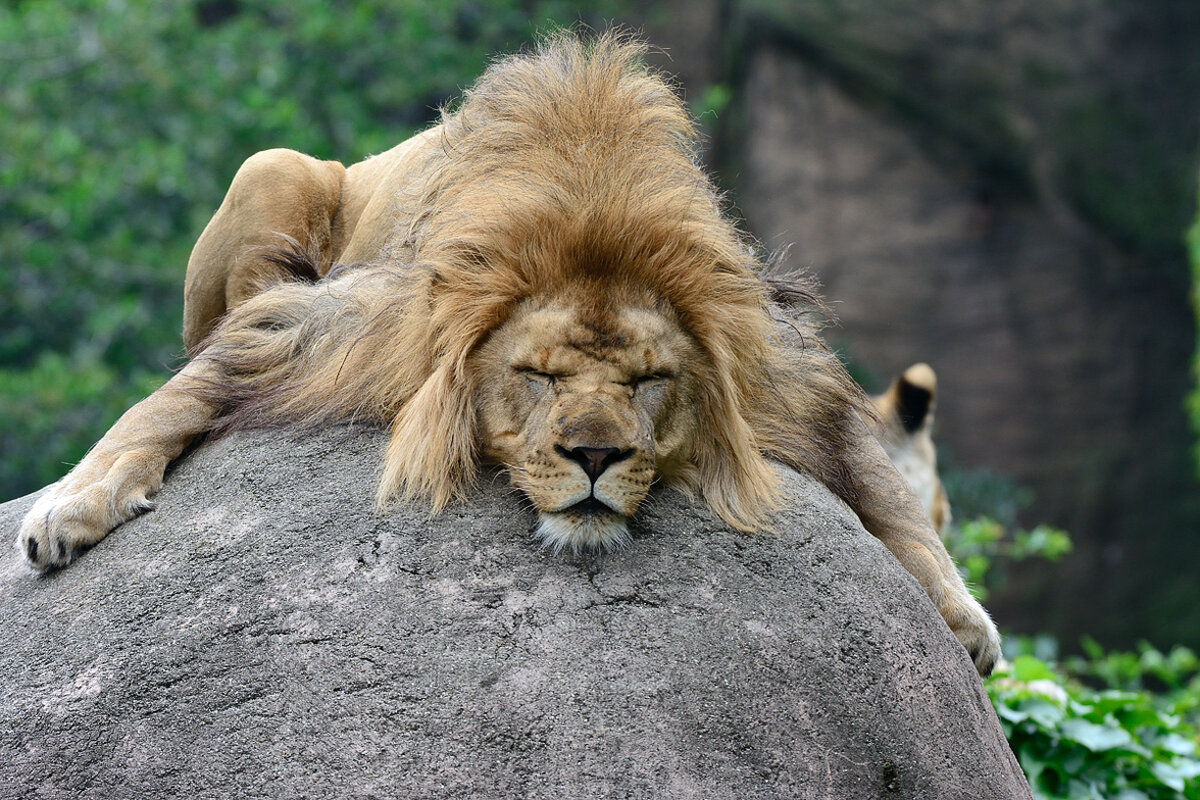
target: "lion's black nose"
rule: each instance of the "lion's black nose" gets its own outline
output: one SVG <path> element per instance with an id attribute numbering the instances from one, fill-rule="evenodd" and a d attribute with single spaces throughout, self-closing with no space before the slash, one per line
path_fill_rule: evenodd
<path id="1" fill-rule="evenodd" d="M 579 463 L 592 482 L 595 482 L 606 469 L 613 464 L 629 457 L 633 451 L 629 450 L 623 451 L 615 447 L 576 447 L 569 450 L 561 446 L 556 445 L 556 450 L 564 457 Z"/>

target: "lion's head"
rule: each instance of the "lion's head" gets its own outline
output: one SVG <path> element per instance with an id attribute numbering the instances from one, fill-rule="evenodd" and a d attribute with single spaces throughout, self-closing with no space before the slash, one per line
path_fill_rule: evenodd
<path id="1" fill-rule="evenodd" d="M 806 335 L 784 346 L 756 250 L 723 211 L 721 197 L 697 163 L 694 131 L 681 98 L 641 63 L 642 44 L 607 35 L 587 44 L 565 35 L 552 39 L 535 52 L 494 63 L 439 130 L 421 137 L 429 150 L 417 171 L 397 183 L 393 219 L 376 262 L 336 273 L 324 287 L 286 289 L 237 309 L 207 357 L 223 361 L 224 385 L 237 385 L 237 413 L 257 421 L 368 419 L 391 422 L 392 432 L 378 498 L 427 498 L 437 510 L 466 490 L 483 460 L 502 463 L 540 516 L 540 538 L 555 548 L 611 547 L 626 540 L 626 523 L 656 481 L 700 494 L 727 523 L 742 530 L 762 528 L 776 499 L 776 476 L 767 458 L 809 470 L 847 497 L 850 490 L 840 458 L 854 411 L 865 407 L 858 389 L 819 340 Z"/>
<path id="2" fill-rule="evenodd" d="M 506 465 L 514 481 L 539 514 L 538 536 L 552 548 L 611 548 L 627 539 L 626 524 L 658 477 L 679 475 L 691 461 L 699 424 L 693 399 L 696 367 L 701 363 L 700 349 L 668 310 L 643 304 L 601 309 L 567 302 L 528 301 L 522 303 L 470 358 L 470 369 L 476 373 L 480 444 L 483 458 Z"/>

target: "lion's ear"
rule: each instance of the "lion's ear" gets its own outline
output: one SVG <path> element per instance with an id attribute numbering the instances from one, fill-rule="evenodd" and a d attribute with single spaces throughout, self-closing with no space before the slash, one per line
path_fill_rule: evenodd
<path id="1" fill-rule="evenodd" d="M 431 503 L 435 512 L 445 507 L 476 474 L 478 466 L 473 395 L 467 380 L 458 373 L 449 359 L 435 370 L 395 417 L 385 459 L 384 470 L 376 501 L 382 509 L 396 494 L 406 500 L 426 499 Z"/>
<path id="2" fill-rule="evenodd" d="M 747 531 L 761 530 L 768 527 L 768 513 L 778 507 L 778 477 L 763 456 L 756 436 L 740 412 L 731 388 L 713 386 L 701 394 L 701 429 L 713 432 L 711 437 L 704 437 L 699 441 L 695 461 L 698 468 L 700 489 L 708 505 L 726 522 L 738 530 Z"/>

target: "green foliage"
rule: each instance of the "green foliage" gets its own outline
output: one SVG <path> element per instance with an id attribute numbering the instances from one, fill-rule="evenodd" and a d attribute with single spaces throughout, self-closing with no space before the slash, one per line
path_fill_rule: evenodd
<path id="1" fill-rule="evenodd" d="M 622 0 L 569 3 L 558 0 L 488 0 L 319 2 L 315 0 L 115 0 L 32 0 L 0 5 L 0 247 L 0 369 L 4 374 L 0 400 L 0 500 L 27 492 L 60 475 L 148 385 L 146 374 L 178 363 L 183 274 L 188 254 L 240 163 L 257 150 L 282 146 L 349 163 L 390 147 L 435 118 L 438 108 L 481 72 L 491 54 L 518 48 L 540 29 L 573 24 L 580 14 L 597 27 L 615 16 Z"/>
<path id="2" fill-rule="evenodd" d="M 1019 527 L 1018 513 L 1032 502 L 1032 493 L 1008 479 L 985 470 L 967 470 L 953 464 L 951 459 L 940 455 L 942 481 L 957 518 L 944 536 L 946 546 L 973 595 L 981 601 L 986 600 L 991 590 L 1000 588 L 1005 582 L 1009 568 L 1016 563 L 1032 558 L 1055 562 L 1072 551 L 1073 546 L 1069 533 L 1044 523 L 1028 530 Z"/>
<path id="3" fill-rule="evenodd" d="M 1154 691 L 1158 697 L 1158 703 L 1170 713 L 1184 717 L 1194 727 L 1200 727 L 1200 659 L 1194 651 L 1184 646 L 1176 646 L 1164 653 L 1145 642 L 1140 643 L 1136 652 L 1107 652 L 1094 640 L 1086 637 L 1082 643 L 1086 656 L 1073 656 L 1064 660 L 1063 667 L 1069 674 L 1086 681 L 1099 684 L 1107 688 L 1127 692 Z"/>
<path id="4" fill-rule="evenodd" d="M 987 683 L 989 695 L 1013 750 L 1026 773 L 1037 798 L 1148 800 L 1160 798 L 1200 798 L 1200 763 L 1196 726 L 1180 713 L 1179 701 L 1166 701 L 1147 691 L 1092 690 L 1033 656 L 1024 654 L 1000 669 Z"/>
<path id="5" fill-rule="evenodd" d="M 989 591 L 1003 586 L 1009 565 L 1033 558 L 1056 561 L 1072 551 L 1073 546 L 1068 533 L 1051 525 L 1040 525 L 1030 530 L 1015 527 L 1014 523 L 1003 523 L 985 514 L 952 524 L 946 536 L 946 546 L 972 594 L 980 601 L 988 599 Z M 994 505 L 994 509 L 1013 519 L 1016 511 L 1005 501 Z"/>
<path id="6" fill-rule="evenodd" d="M 0 429 L 0 452 L 4 452 L 3 474 L 20 476 L 34 486 L 54 481 L 80 457 L 95 440 L 95 431 L 107 429 L 125 409 L 162 384 L 164 377 L 143 371 L 124 376 L 100 362 L 73 363 L 58 353 L 44 352 L 29 369 L 0 369 L 0 406 L 6 410 L 4 424 Z"/>
<path id="7" fill-rule="evenodd" d="M 993 572 L 992 567 L 1035 557 L 1054 562 L 1073 550 L 1069 533 L 1047 525 L 1039 525 L 1030 530 L 1017 529 L 1010 534 L 1004 525 L 989 516 L 982 516 L 954 525 L 946 538 L 946 545 L 973 594 L 981 601 L 987 599 L 989 583 L 994 587 L 1002 571 Z"/>
<path id="8" fill-rule="evenodd" d="M 1050 665 L 1058 644 L 1048 637 L 1029 639 L 1008 636 L 1005 650 L 1018 652 L 1011 663 L 1002 663 L 986 685 L 995 711 L 1037 798 L 1066 798 L 1070 800 L 1153 800 L 1171 798 L 1200 799 L 1200 755 L 1197 748 L 1197 726 L 1200 722 L 1200 661 L 1189 648 L 1176 647 L 1165 654 L 1144 643 L 1136 653 L 1106 652 L 1092 640 L 1083 641 L 1085 656 L 1068 657 L 1057 668 Z M 983 475 L 966 476 L 951 470 L 956 485 L 978 490 L 967 506 L 976 511 L 993 511 L 1008 518 L 1005 523 L 985 514 L 951 527 L 946 544 L 972 589 L 981 599 L 1002 580 L 1002 569 L 1032 557 L 1055 561 L 1072 551 L 1071 538 L 1063 531 L 1043 524 L 1028 530 L 1014 528 L 1015 510 L 1026 499 L 1014 485 Z"/>
<path id="9" fill-rule="evenodd" d="M 692 103 L 691 111 L 693 115 L 703 123 L 710 118 L 716 118 L 729 104 L 734 96 L 728 84 L 724 83 L 716 83 L 708 86 L 702 91 L 698 99 Z"/>

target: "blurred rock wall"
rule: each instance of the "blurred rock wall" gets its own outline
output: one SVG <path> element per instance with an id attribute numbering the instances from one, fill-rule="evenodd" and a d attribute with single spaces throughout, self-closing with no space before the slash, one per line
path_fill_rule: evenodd
<path id="1" fill-rule="evenodd" d="M 713 84 L 730 90 L 730 104 L 701 118 L 711 128 L 711 156 L 755 235 L 771 250 L 788 247 L 779 267 L 809 269 L 819 276 L 841 322 L 828 337 L 881 381 L 916 360 L 930 361 L 941 377 L 940 441 L 958 465 L 1009 475 L 1037 495 L 1021 521 L 1059 524 L 1074 534 L 1078 552 L 1053 567 L 1020 565 L 993 604 L 1010 629 L 1059 632 L 1068 648 L 1085 632 L 1117 645 L 1139 638 L 1200 643 L 1194 574 L 1200 559 L 1200 515 L 1187 450 L 1190 440 L 1181 406 L 1193 344 L 1182 233 L 1193 214 L 1200 114 L 1200 4 L 1003 0 L 987 3 L 835 2 L 691 2 L 649 20 L 648 32 L 671 56 L 663 65 L 678 74 L 696 107 Z"/>

